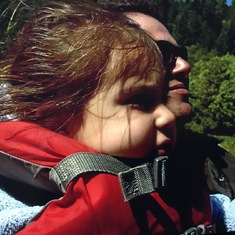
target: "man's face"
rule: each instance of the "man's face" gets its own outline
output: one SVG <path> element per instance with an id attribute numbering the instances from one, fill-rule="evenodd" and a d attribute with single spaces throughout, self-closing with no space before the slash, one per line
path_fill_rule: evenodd
<path id="1" fill-rule="evenodd" d="M 169 81 L 169 90 L 168 95 L 167 106 L 175 115 L 177 119 L 178 123 L 182 122 L 184 123 L 189 120 L 191 116 L 192 110 L 191 106 L 188 101 L 189 95 L 188 87 L 189 83 L 189 78 L 188 76 L 191 70 L 191 66 L 187 61 L 180 57 L 177 57 L 175 63 L 167 73 L 167 78 Z M 126 13 L 127 17 L 137 22 L 140 26 L 143 29 L 156 41 L 162 40 L 167 41 L 174 45 L 178 45 L 175 40 L 171 35 L 164 25 L 162 25 L 159 21 L 152 17 L 141 13 L 133 12 Z"/>

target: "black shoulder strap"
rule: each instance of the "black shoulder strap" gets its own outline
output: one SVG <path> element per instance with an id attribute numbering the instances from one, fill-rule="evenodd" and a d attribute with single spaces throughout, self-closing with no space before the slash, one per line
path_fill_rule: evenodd
<path id="1" fill-rule="evenodd" d="M 153 163 L 147 163 L 131 168 L 119 160 L 113 157 L 101 154 L 93 154 L 84 152 L 80 152 L 71 155 L 65 158 L 61 161 L 51 170 L 49 174 L 49 178 L 56 183 L 62 192 L 65 192 L 68 185 L 73 179 L 84 173 L 91 172 L 99 172 L 113 174 L 118 176 L 119 180 L 122 190 L 125 202 L 133 198 L 137 196 L 155 191 L 159 188 L 166 186 L 166 174 L 167 170 L 166 168 L 168 157 L 165 156 L 154 159 Z"/>

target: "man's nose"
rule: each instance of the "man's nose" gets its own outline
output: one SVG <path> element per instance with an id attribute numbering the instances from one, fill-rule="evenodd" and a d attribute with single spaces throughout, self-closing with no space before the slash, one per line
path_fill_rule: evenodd
<path id="1" fill-rule="evenodd" d="M 191 71 L 191 65 L 185 60 L 180 57 L 178 57 L 176 61 L 175 67 L 173 68 L 172 73 L 174 75 L 178 74 L 179 73 L 185 73 L 183 74 L 188 75 Z"/>

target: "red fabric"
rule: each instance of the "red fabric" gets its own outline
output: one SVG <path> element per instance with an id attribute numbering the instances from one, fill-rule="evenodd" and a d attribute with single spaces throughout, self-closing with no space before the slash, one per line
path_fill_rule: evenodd
<path id="1" fill-rule="evenodd" d="M 50 202 L 41 215 L 33 222 L 16 235 L 24 235 L 38 234 L 49 235 L 62 235 L 66 234 L 73 235 L 94 235 L 99 234 L 104 235 L 164 234 L 172 235 L 181 233 L 190 227 L 200 224 L 211 225 L 211 215 L 209 197 L 206 191 L 202 190 L 197 190 L 197 194 L 192 199 L 187 190 L 171 191 L 164 193 L 159 193 L 155 192 L 150 195 L 144 195 L 129 202 L 124 202 L 118 179 L 116 176 L 105 174 L 86 174 L 70 184 L 65 194 L 61 199 Z M 0 123 L 0 137 L 1 149 L 20 158 L 44 165 L 53 166 L 57 163 L 64 157 L 75 152 L 84 151 L 93 152 L 89 148 L 73 140 L 47 130 L 40 127 L 34 124 L 19 122 L 9 122 L 5 123 Z"/>
<path id="2" fill-rule="evenodd" d="M 61 160 L 65 157 L 76 152 L 95 152 L 83 144 L 82 144 L 74 140 L 53 132 L 47 129 L 43 128 L 38 125 L 31 123 L 15 121 L 10 122 L 0 122 L 0 136 L 1 150 L 20 158 L 41 165 L 53 167 Z"/>

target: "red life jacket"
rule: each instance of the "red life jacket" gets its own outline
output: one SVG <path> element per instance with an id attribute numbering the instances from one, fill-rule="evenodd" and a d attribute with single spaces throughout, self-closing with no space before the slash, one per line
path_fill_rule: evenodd
<path id="1" fill-rule="evenodd" d="M 100 234 L 104 235 L 145 234 L 170 234 L 168 235 L 180 234 L 192 227 L 199 232 L 198 226 L 210 226 L 212 222 L 209 195 L 204 183 L 199 183 L 195 186 L 185 185 L 185 187 L 179 187 L 176 185 L 165 190 L 139 196 L 127 202 L 124 202 L 122 191 L 117 176 L 111 174 L 92 172 L 81 175 L 69 184 L 63 197 L 57 200 L 53 200 L 46 206 L 44 210 L 33 222 L 17 233 L 17 235 L 38 234 L 58 235 L 68 234 L 73 235 L 82 234 L 93 235 Z M 88 152 L 95 153 L 90 148 L 74 140 L 48 130 L 34 124 L 22 122 L 2 122 L 0 125 L 0 151 L 9 154 L 9 159 L 4 161 L 0 168 L 0 173 L 13 178 L 21 177 L 16 170 L 6 167 L 12 165 L 19 160 L 23 162 L 24 169 L 20 172 L 31 172 L 26 174 L 21 180 L 33 184 L 39 187 L 44 187 L 50 190 L 57 190 L 49 180 L 44 172 L 47 167 L 53 167 L 67 156 L 79 152 Z M 34 170 L 35 166 L 42 166 L 41 171 Z M 32 163 L 29 167 L 25 162 Z M 31 175 L 33 180 L 26 178 Z"/>

